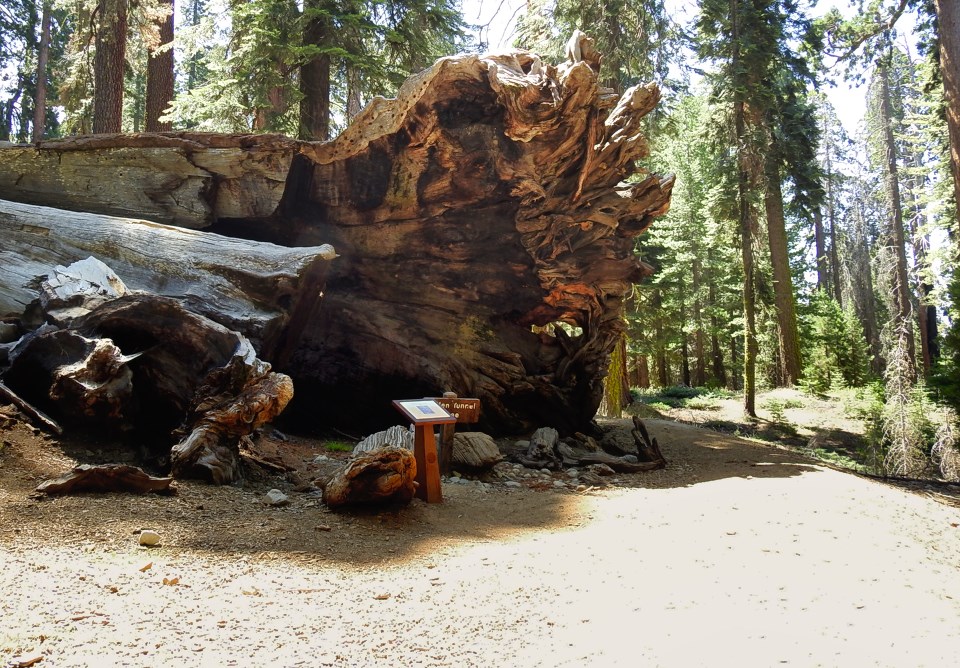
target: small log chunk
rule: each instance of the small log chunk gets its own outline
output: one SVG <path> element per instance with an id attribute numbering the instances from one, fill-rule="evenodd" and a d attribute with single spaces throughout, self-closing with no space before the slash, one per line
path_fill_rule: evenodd
<path id="1" fill-rule="evenodd" d="M 137 467 L 119 464 L 108 464 L 106 465 L 81 465 L 74 468 L 69 474 L 54 480 L 45 481 L 37 487 L 37 491 L 50 495 L 69 494 L 90 492 L 171 493 L 172 477 L 153 477 Z"/>
<path id="2" fill-rule="evenodd" d="M 339 508 L 351 505 L 361 505 L 391 502 L 408 503 L 414 496 L 416 489 L 416 462 L 412 452 L 403 448 L 395 447 L 387 447 L 361 453 L 348 463 L 346 467 L 332 478 L 325 486 L 323 500 L 331 508 Z"/>
<path id="3" fill-rule="evenodd" d="M 504 459 L 493 437 L 481 432 L 461 432 L 454 434 L 453 440 L 452 461 L 454 465 L 471 470 L 487 470 Z"/>
<path id="4" fill-rule="evenodd" d="M 555 451 L 559 439 L 559 435 L 556 429 L 549 427 L 541 427 L 535 431 L 530 440 L 530 445 L 525 453 L 515 455 L 515 459 L 520 463 L 529 468 L 547 468 L 553 470 L 561 468 L 561 459 Z"/>

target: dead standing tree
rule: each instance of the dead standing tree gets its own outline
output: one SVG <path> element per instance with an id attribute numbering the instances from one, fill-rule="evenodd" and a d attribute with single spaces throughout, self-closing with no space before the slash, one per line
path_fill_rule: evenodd
<path id="1" fill-rule="evenodd" d="M 587 429 L 599 403 L 610 353 L 623 328 L 619 312 L 629 288 L 649 271 L 632 255 L 633 239 L 668 208 L 673 179 L 647 174 L 634 163 L 649 151 L 640 126 L 660 98 L 655 85 L 636 86 L 620 96 L 598 85 L 599 57 L 578 33 L 568 62 L 552 67 L 530 52 L 448 57 L 405 83 L 395 100 L 375 99 L 336 140 L 325 143 L 294 142 L 286 139 L 173 134 L 40 143 L 35 147 L 0 150 L 0 197 L 104 213 L 118 213 L 189 226 L 213 225 L 213 231 L 286 245 L 333 244 L 341 256 L 328 273 L 322 317 L 308 323 L 285 371 L 294 376 L 301 413 L 326 421 L 393 422 L 389 399 L 432 395 L 445 389 L 483 400 L 483 429 L 512 432 L 550 424 L 564 433 Z M 78 183 L 92 174 L 112 185 L 78 191 Z M 558 326 L 550 334 L 537 328 L 563 322 L 573 334 Z"/>

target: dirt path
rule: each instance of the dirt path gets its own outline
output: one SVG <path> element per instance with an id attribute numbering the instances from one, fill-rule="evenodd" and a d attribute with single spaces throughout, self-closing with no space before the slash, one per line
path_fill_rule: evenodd
<path id="1" fill-rule="evenodd" d="M 43 654 L 42 666 L 444 666 L 721 665 L 952 666 L 960 652 L 960 510 L 924 492 L 908 491 L 813 464 L 788 452 L 673 423 L 649 421 L 672 465 L 663 472 L 625 477 L 623 487 L 578 493 L 445 484 L 443 505 L 414 504 L 397 512 L 338 516 L 302 494 L 287 509 L 262 506 L 262 488 L 226 489 L 181 483 L 177 496 L 144 498 L 108 494 L 34 501 L 28 495 L 38 481 L 71 463 L 50 444 L 42 457 L 28 457 L 14 438 L 0 455 L 0 666 L 20 655 Z M 148 550 L 137 546 L 135 532 L 145 526 L 162 534 L 164 546 Z"/>

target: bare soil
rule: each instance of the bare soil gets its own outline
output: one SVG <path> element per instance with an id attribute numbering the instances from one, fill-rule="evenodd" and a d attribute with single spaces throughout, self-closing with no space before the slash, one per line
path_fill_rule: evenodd
<path id="1" fill-rule="evenodd" d="M 620 476 L 618 486 L 581 492 L 445 483 L 445 503 L 333 514 L 313 494 L 293 492 L 298 481 L 259 475 L 234 488 L 177 481 L 174 496 L 97 494 L 50 498 L 34 495 L 36 484 L 77 464 L 119 458 L 107 443 L 49 439 L 17 420 L 0 427 L 0 665 L 18 665 L 39 658 L 38 666 L 449 666 L 715 665 L 953 666 L 960 651 L 960 505 L 953 487 L 917 485 L 906 489 L 830 468 L 791 451 L 664 420 L 646 421 L 671 464 L 661 472 Z M 292 439 L 273 453 L 311 466 L 316 454 L 344 457 L 306 439 Z M 290 506 L 269 508 L 261 499 L 272 486 L 290 492 Z M 145 527 L 160 532 L 161 546 L 139 547 L 137 535 Z"/>

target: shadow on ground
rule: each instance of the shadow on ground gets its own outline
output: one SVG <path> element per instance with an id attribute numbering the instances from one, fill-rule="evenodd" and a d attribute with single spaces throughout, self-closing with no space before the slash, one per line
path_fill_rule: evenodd
<path id="1" fill-rule="evenodd" d="M 405 507 L 333 513 L 325 507 L 317 495 L 290 493 L 292 504 L 278 509 L 263 504 L 264 493 L 272 487 L 284 487 L 282 479 L 249 482 L 242 486 L 217 487 L 188 481 L 176 482 L 177 492 L 172 496 L 109 494 L 93 494 L 48 498 L 31 494 L 41 480 L 60 475 L 77 462 L 83 463 L 83 449 L 69 448 L 70 457 L 57 441 L 41 438 L 20 424 L 16 438 L 4 431 L 8 445 L 0 455 L 0 535 L 6 542 L 72 544 L 105 551 L 129 550 L 141 528 L 159 531 L 164 543 L 150 554 L 193 552 L 297 559 L 322 564 L 387 565 L 434 554 L 435 546 L 452 538 L 463 544 L 518 539 L 531 530 L 565 531 L 582 525 L 588 515 L 589 495 L 605 493 L 594 489 L 579 493 L 506 488 L 500 485 L 485 487 L 475 483 L 444 486 L 445 503 L 429 505 L 417 500 Z M 796 453 L 665 420 L 647 420 L 649 430 L 658 440 L 670 464 L 663 471 L 619 476 L 618 487 L 658 489 L 685 487 L 727 478 L 785 478 L 818 471 L 810 461 Z M 631 423 L 626 420 L 615 423 L 629 430 Z M 105 455 L 101 442 L 96 456 Z"/>

